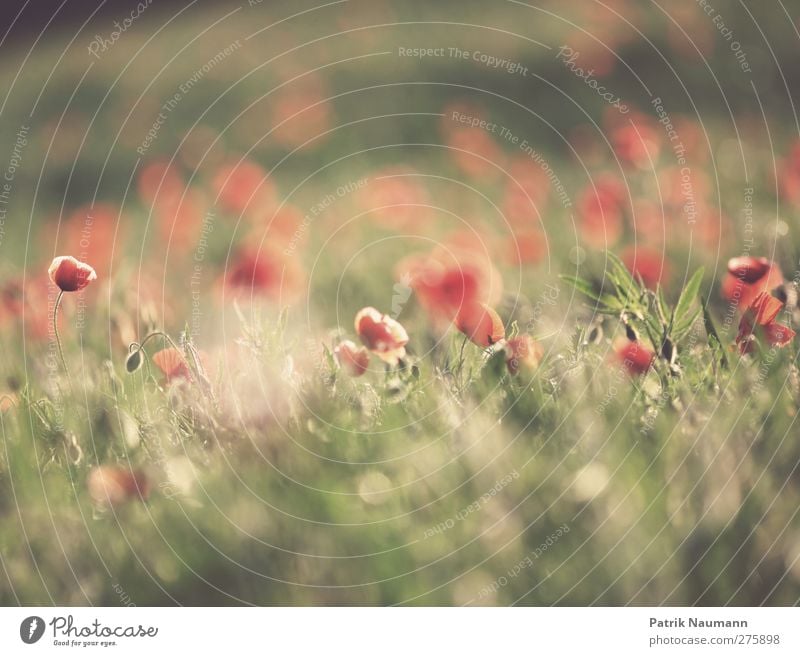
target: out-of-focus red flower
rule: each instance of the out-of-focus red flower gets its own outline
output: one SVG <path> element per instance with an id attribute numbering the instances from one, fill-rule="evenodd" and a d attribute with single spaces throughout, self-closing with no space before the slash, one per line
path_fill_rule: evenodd
<path id="1" fill-rule="evenodd" d="M 191 379 L 191 373 L 183 355 L 176 349 L 170 347 L 157 352 L 151 357 L 154 363 L 164 375 L 168 383 L 180 378 L 187 379 Z"/>
<path id="2" fill-rule="evenodd" d="M 476 345 L 486 348 L 502 340 L 505 336 L 505 329 L 502 321 L 496 311 L 484 303 L 473 302 L 463 305 L 457 315 L 455 321 L 456 327 Z"/>
<path id="3" fill-rule="evenodd" d="M 351 377 L 358 377 L 364 374 L 367 370 L 369 363 L 369 354 L 366 348 L 358 346 L 350 340 L 343 341 L 335 348 L 334 353 L 339 364 Z"/>
<path id="4" fill-rule="evenodd" d="M 224 285 L 231 291 L 254 297 L 262 297 L 281 302 L 287 301 L 296 297 L 302 285 L 302 273 L 296 257 L 286 256 L 272 249 L 257 250 L 246 247 L 233 258 L 224 278 Z"/>
<path id="5" fill-rule="evenodd" d="M 611 131 L 611 142 L 616 154 L 623 162 L 641 169 L 651 169 L 656 166 L 661 146 L 659 127 L 657 123 L 649 117 L 637 111 L 622 119 L 615 117 L 618 121 L 616 126 Z"/>
<path id="6" fill-rule="evenodd" d="M 645 247 L 630 247 L 623 252 L 621 259 L 630 272 L 635 277 L 640 277 L 648 288 L 654 289 L 657 285 L 669 276 L 669 268 L 664 253 Z"/>
<path id="7" fill-rule="evenodd" d="M 507 239 L 505 253 L 507 261 L 512 265 L 533 264 L 540 262 L 547 252 L 547 244 L 545 236 L 537 230 L 532 230 L 521 231 L 514 234 Z"/>
<path id="8" fill-rule="evenodd" d="M 785 282 L 780 268 L 773 262 L 763 257 L 742 256 L 730 259 L 728 263 L 728 272 L 722 283 L 721 289 L 722 297 L 729 301 L 735 301 L 740 308 L 747 308 L 761 292 L 768 292 Z"/>
<path id="9" fill-rule="evenodd" d="M 274 186 L 267 173 L 261 166 L 250 160 L 242 160 L 221 165 L 214 176 L 212 184 L 215 191 L 218 195 L 220 203 L 225 210 L 235 214 L 258 215 L 273 204 L 275 193 Z"/>
<path id="10" fill-rule="evenodd" d="M 113 465 L 95 466 L 90 472 L 87 479 L 88 492 L 94 503 L 100 506 L 114 506 L 137 498 L 144 500 L 149 496 L 150 489 L 149 482 L 144 472 Z"/>
<path id="11" fill-rule="evenodd" d="M 540 344 L 528 335 L 519 335 L 519 336 L 509 339 L 506 345 L 506 363 L 508 371 L 512 375 L 516 375 L 522 368 L 534 369 L 538 366 L 543 356 L 543 350 Z"/>
<path id="12" fill-rule="evenodd" d="M 422 266 L 411 272 L 411 285 L 418 296 L 420 302 L 428 312 L 444 318 L 449 322 L 453 319 L 461 306 L 478 298 L 481 286 L 481 271 L 468 264 L 464 266 L 456 265 L 447 268 L 437 261 L 426 261 Z"/>
<path id="13" fill-rule="evenodd" d="M 622 233 L 623 225 L 623 209 L 626 196 L 625 186 L 622 182 L 612 176 L 604 175 L 598 177 L 594 182 L 587 185 L 581 193 L 577 205 L 581 236 L 588 244 L 597 247 L 606 247 L 617 242 Z"/>
<path id="14" fill-rule="evenodd" d="M 97 275 L 94 269 L 89 265 L 71 256 L 59 256 L 54 258 L 48 270 L 49 279 L 64 292 L 72 292 L 82 290 L 91 282 L 97 279 Z"/>
<path id="15" fill-rule="evenodd" d="M 396 365 L 406 354 L 405 347 L 409 339 L 408 334 L 401 324 L 387 315 L 381 313 L 373 307 L 366 307 L 359 311 L 355 318 L 355 330 L 363 344 L 372 352 L 382 360 L 391 365 Z"/>
<path id="16" fill-rule="evenodd" d="M 153 354 L 152 359 L 154 363 L 164 375 L 167 383 L 171 383 L 178 379 L 192 380 L 192 373 L 186 359 L 182 353 L 174 348 L 168 347 Z M 198 351 L 198 364 L 202 371 L 208 369 L 208 357 L 206 353 L 202 351 Z"/>
<path id="17" fill-rule="evenodd" d="M 738 333 L 736 339 L 736 343 L 743 354 L 752 351 L 756 339 L 756 335 L 760 335 L 769 345 L 783 347 L 790 343 L 796 334 L 791 328 L 774 320 L 785 304 L 766 292 L 760 292 L 744 313 L 740 321 Z"/>
<path id="18" fill-rule="evenodd" d="M 642 375 L 648 371 L 655 357 L 654 353 L 639 342 L 634 342 L 626 339 L 618 344 L 615 350 L 617 358 L 620 362 L 631 375 Z"/>
<path id="19" fill-rule="evenodd" d="M 442 246 L 426 256 L 417 255 L 406 258 L 399 263 L 397 270 L 400 276 L 408 276 L 410 284 L 423 308 L 435 321 L 442 321 L 448 324 L 453 321 L 460 308 L 468 304 L 478 302 L 493 304 L 499 299 L 502 291 L 502 281 L 499 274 L 491 263 L 489 254 L 452 246 Z"/>

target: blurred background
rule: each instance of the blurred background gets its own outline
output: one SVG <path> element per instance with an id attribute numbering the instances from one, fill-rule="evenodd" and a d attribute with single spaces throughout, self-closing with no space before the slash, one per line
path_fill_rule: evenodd
<path id="1" fill-rule="evenodd" d="M 733 343 L 742 309 L 731 305 L 722 284 L 733 256 L 763 257 L 774 264 L 787 301 L 796 275 L 800 166 L 797 51 L 800 12 L 789 3 L 587 1 L 420 1 L 242 2 L 17 0 L 5 5 L 0 30 L 0 364 L 4 450 L 0 464 L 0 601 L 6 604 L 761 604 L 793 604 L 800 598 L 796 350 L 791 346 L 763 364 L 746 358 L 724 372 L 711 361 L 704 333 L 681 353 L 686 373 L 678 383 L 620 374 L 615 352 L 626 331 L 588 306 L 560 277 L 564 273 L 602 282 L 611 250 L 646 285 L 674 304 L 691 273 L 703 266 L 702 290 L 726 348 Z M 466 351 L 429 282 L 454 268 L 473 272 L 479 298 L 496 309 L 509 332 L 526 331 L 542 345 L 541 364 L 515 381 L 468 343 L 466 365 L 451 366 Z M 343 339 L 356 339 L 352 318 L 365 305 L 390 314 L 408 330 L 411 371 L 388 370 L 373 357 L 366 377 L 348 379 L 330 353 Z M 208 357 L 204 390 L 174 369 L 126 375 L 128 347 L 157 329 Z M 49 262 L 68 253 L 94 266 L 99 281 L 64 303 L 60 325 L 72 377 L 55 366 Z M 102 466 L 119 467 L 147 479 L 147 493 L 119 482 L 124 504 L 99 504 L 92 476 Z"/>

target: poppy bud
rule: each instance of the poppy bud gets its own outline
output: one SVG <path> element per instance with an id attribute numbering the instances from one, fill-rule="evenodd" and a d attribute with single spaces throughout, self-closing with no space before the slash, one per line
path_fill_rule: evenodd
<path id="1" fill-rule="evenodd" d="M 91 282 L 97 279 L 97 275 L 94 269 L 89 265 L 78 260 L 71 256 L 59 256 L 54 258 L 49 268 L 48 273 L 51 280 L 57 286 L 64 292 L 72 292 L 82 290 Z"/>
<path id="2" fill-rule="evenodd" d="M 142 364 L 143 360 L 142 356 L 141 349 L 137 348 L 137 349 L 130 353 L 126 360 L 126 368 L 127 372 L 132 374 L 140 368 Z"/>

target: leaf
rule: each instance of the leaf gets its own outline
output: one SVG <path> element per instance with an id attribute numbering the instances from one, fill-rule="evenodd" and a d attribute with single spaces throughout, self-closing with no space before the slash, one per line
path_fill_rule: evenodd
<path id="1" fill-rule="evenodd" d="M 673 329 L 686 330 L 687 323 L 690 328 L 693 321 L 691 316 L 692 310 L 692 305 L 699 294 L 704 272 L 704 268 L 700 267 L 693 275 L 684 288 L 673 312 L 672 319 L 672 323 Z"/>
<path id="2" fill-rule="evenodd" d="M 634 279 L 622 261 L 612 251 L 607 251 L 606 255 L 611 264 L 611 268 L 608 274 L 609 279 L 613 282 L 619 294 L 624 297 L 628 304 L 635 303 L 639 300 L 642 290 L 640 286 Z"/>
<path id="3" fill-rule="evenodd" d="M 655 300 L 655 306 L 660 320 L 664 327 L 668 326 L 667 314 L 668 314 L 667 310 L 668 306 L 663 294 L 663 289 L 659 283 L 654 296 Z"/>
<path id="4" fill-rule="evenodd" d="M 560 278 L 573 286 L 576 290 L 594 301 L 598 312 L 617 315 L 625 306 L 619 299 L 609 294 L 604 294 L 596 292 L 592 284 L 587 280 L 573 276 L 561 274 Z"/>
<path id="5" fill-rule="evenodd" d="M 597 302 L 601 302 L 601 298 L 595 290 L 590 282 L 582 278 L 574 276 L 561 274 L 559 277 L 566 282 L 570 284 L 579 292 Z"/>
<path id="6" fill-rule="evenodd" d="M 714 325 L 713 320 L 708 310 L 706 298 L 700 295 L 704 324 L 707 333 L 709 344 L 712 350 L 718 354 L 721 366 L 725 369 L 729 369 L 729 363 L 727 355 Z"/>
<path id="7" fill-rule="evenodd" d="M 683 339 L 691 330 L 696 321 L 700 315 L 701 309 L 691 310 L 688 316 L 686 316 L 684 320 L 679 323 L 674 324 L 671 332 L 673 339 L 677 342 Z"/>

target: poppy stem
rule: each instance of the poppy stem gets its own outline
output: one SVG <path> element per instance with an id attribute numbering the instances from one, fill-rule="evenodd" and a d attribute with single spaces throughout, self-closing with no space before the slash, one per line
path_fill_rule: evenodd
<path id="1" fill-rule="evenodd" d="M 62 365 L 67 376 L 69 376 L 69 372 L 64 355 L 61 341 L 58 329 L 57 320 L 58 312 L 64 291 L 60 290 L 55 302 L 53 313 L 53 328 L 59 353 Z"/>
<path id="2" fill-rule="evenodd" d="M 458 384 L 460 390 L 461 386 L 461 374 L 463 366 L 464 360 L 464 350 L 467 342 L 469 338 L 465 335 L 461 345 L 459 355 L 459 359 L 456 371 Z"/>
<path id="3" fill-rule="evenodd" d="M 180 353 L 182 353 L 181 351 L 169 335 L 161 331 L 153 331 L 145 337 L 143 341 L 137 346 L 141 350 L 144 346 L 151 338 L 159 336 L 163 337 L 170 345 L 173 348 Z"/>

